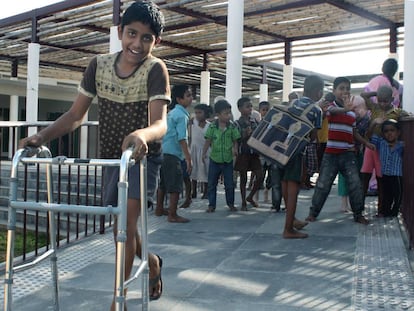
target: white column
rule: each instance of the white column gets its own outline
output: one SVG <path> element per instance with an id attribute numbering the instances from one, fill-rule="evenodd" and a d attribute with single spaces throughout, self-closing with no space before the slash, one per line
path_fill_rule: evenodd
<path id="1" fill-rule="evenodd" d="M 10 98 L 10 109 L 9 120 L 12 121 L 18 121 L 18 103 L 19 97 L 16 95 L 11 95 Z M 9 140 L 8 157 L 10 160 L 13 156 L 13 152 L 16 150 L 13 150 L 13 131 L 11 127 L 10 129 L 9 136 Z M 18 139 L 18 136 L 14 137 L 14 145 L 17 150 Z"/>
<path id="2" fill-rule="evenodd" d="M 264 101 L 268 101 L 268 84 L 266 84 L 262 83 L 261 85 L 260 83 L 260 90 L 259 88 L 260 92 L 259 97 L 260 102 Z"/>
<path id="3" fill-rule="evenodd" d="M 226 87 L 225 98 L 232 106 L 232 111 L 234 119 L 238 119 L 240 115 L 237 106 L 237 100 L 241 97 L 242 91 L 242 59 L 243 37 L 244 11 L 244 0 L 229 0 L 228 7 L 227 39 L 227 49 L 226 72 Z"/>
<path id="4" fill-rule="evenodd" d="M 88 127 L 86 126 L 81 126 L 80 133 L 80 158 L 87 158 L 88 156 L 87 152 L 88 150 Z M 82 121 L 82 123 L 87 122 L 88 120 L 89 111 L 87 111 Z"/>
<path id="5" fill-rule="evenodd" d="M 110 51 L 108 52 L 113 53 L 123 50 L 122 49 L 121 40 L 119 40 L 118 33 L 118 27 L 116 26 L 111 26 L 110 31 L 110 48 L 109 46 Z"/>
<path id="6" fill-rule="evenodd" d="M 209 105 L 210 103 L 210 72 L 208 71 L 203 71 L 201 72 L 200 81 L 200 103 L 203 103 Z"/>
<path id="7" fill-rule="evenodd" d="M 292 92 L 293 86 L 293 66 L 291 65 L 284 65 L 283 70 L 283 96 L 282 100 L 284 101 L 288 101 L 288 97 L 291 92 Z"/>
<path id="8" fill-rule="evenodd" d="M 28 48 L 27 74 L 26 104 L 26 122 L 38 122 L 38 99 L 39 77 L 39 68 L 40 48 L 40 44 L 36 43 L 29 43 Z M 33 128 L 29 128 L 28 133 L 29 136 L 35 134 L 37 131 L 37 129 L 32 127 Z"/>
<path id="9" fill-rule="evenodd" d="M 414 12 L 414 0 L 405 0 L 404 17 L 405 34 L 404 53 L 404 83 L 403 100 L 403 104 L 404 110 L 414 113 L 414 88 L 412 87 L 414 84 L 414 61 L 413 57 L 414 49 L 414 18 L 413 20 Z"/>

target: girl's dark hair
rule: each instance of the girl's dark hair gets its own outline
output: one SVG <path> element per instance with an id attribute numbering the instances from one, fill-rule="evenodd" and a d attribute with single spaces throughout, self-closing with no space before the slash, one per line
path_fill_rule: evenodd
<path id="1" fill-rule="evenodd" d="M 125 11 L 122 17 L 121 22 L 121 29 L 123 30 L 125 26 L 137 21 L 149 26 L 154 33 L 156 38 L 160 37 L 164 29 L 165 23 L 163 14 L 157 5 L 151 1 L 145 0 L 140 1 L 134 1 Z"/>
<path id="2" fill-rule="evenodd" d="M 171 91 L 171 102 L 169 105 L 169 110 L 171 110 L 175 107 L 178 102 L 177 103 L 177 98 L 184 98 L 184 96 L 185 92 L 189 90 L 189 86 L 187 85 L 174 85 Z"/>
<path id="3" fill-rule="evenodd" d="M 208 105 L 204 104 L 198 104 L 194 106 L 194 110 L 202 110 L 206 119 L 210 118 L 211 115 L 213 111 L 212 112 L 212 107 Z"/>

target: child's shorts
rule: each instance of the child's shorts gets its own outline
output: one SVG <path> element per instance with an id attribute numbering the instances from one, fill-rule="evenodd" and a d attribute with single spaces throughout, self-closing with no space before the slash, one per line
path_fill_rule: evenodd
<path id="1" fill-rule="evenodd" d="M 119 170 L 119 166 L 107 166 L 103 168 L 103 206 L 110 206 L 108 205 L 117 206 L 118 204 L 118 192 Z M 147 157 L 147 194 L 152 195 L 155 191 L 157 186 L 160 166 L 161 162 L 161 155 L 156 156 L 151 156 Z M 128 198 L 130 198 L 139 200 L 141 196 L 140 191 L 140 167 L 139 163 L 137 163 L 129 168 L 128 183 Z"/>
<path id="2" fill-rule="evenodd" d="M 160 189 L 168 193 L 181 193 L 183 190 L 183 171 L 181 161 L 178 157 L 168 154 L 163 154 L 163 160 L 161 165 L 160 174 Z"/>
<path id="3" fill-rule="evenodd" d="M 292 158 L 289 161 L 283 169 L 283 172 L 281 180 L 284 181 L 294 181 L 300 183 L 302 179 L 302 170 L 303 166 L 302 163 L 303 159 L 303 155 L 301 153 L 296 155 Z"/>
<path id="4" fill-rule="evenodd" d="M 374 168 L 375 170 L 376 176 L 381 177 L 382 177 L 381 165 L 378 151 L 369 149 L 370 148 L 366 148 L 364 154 L 363 164 L 360 172 L 363 173 L 372 173 Z"/>
<path id="5" fill-rule="evenodd" d="M 236 159 L 234 167 L 235 172 L 236 171 L 252 171 L 261 170 L 262 168 L 260 158 L 258 154 L 239 154 Z"/>

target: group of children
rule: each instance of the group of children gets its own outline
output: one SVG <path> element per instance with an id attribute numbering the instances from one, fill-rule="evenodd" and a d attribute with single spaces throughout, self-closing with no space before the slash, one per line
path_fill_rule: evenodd
<path id="1" fill-rule="evenodd" d="M 187 85 L 176 85 L 172 91 L 172 102 L 175 103 L 174 108 L 167 115 L 167 133 L 164 137 L 162 144 L 164 157 L 160 172 L 160 180 L 157 198 L 157 207 L 155 211 L 156 216 L 168 215 L 169 222 L 185 222 L 189 220 L 177 215 L 178 196 L 183 190 L 183 185 L 190 184 L 190 189 L 186 186 L 184 203 L 180 207 L 187 208 L 191 203 L 191 198 L 196 197 L 197 185 L 201 184 L 204 199 L 208 199 L 208 205 L 207 212 L 214 212 L 216 207 L 216 197 L 218 181 L 223 178 L 226 195 L 226 203 L 231 211 L 238 210 L 234 205 L 234 171 L 238 171 L 240 175 L 240 185 L 242 201 L 241 211 L 247 210 L 247 202 L 255 207 L 259 206 L 253 198 L 262 183 L 262 165 L 258 153 L 253 151 L 247 144 L 247 140 L 259 122 L 252 115 L 252 104 L 249 98 L 243 97 L 237 102 L 241 115 L 240 120 L 232 121 L 231 105 L 224 99 L 217 101 L 214 106 L 215 118 L 211 119 L 211 107 L 204 104 L 197 104 L 194 108 L 195 117 L 190 120 L 187 109 L 192 102 L 191 91 Z M 252 171 L 256 177 L 253 188 L 248 196 L 246 195 L 247 171 Z M 168 210 L 163 208 L 165 193 L 170 193 Z M 265 108 L 263 104 L 262 111 L 267 111 L 269 107 L 268 103 Z M 176 162 L 171 162 L 171 155 Z M 180 115 L 175 111 L 181 111 Z"/>
<path id="2" fill-rule="evenodd" d="M 252 114 L 253 108 L 251 100 L 247 97 L 240 98 L 237 103 L 240 114 L 239 120 L 232 121 L 231 105 L 224 99 L 217 101 L 214 106 L 215 118 L 209 120 L 211 111 L 207 105 L 199 104 L 194 107 L 195 118 L 190 121 L 187 109 L 192 102 L 191 91 L 187 86 L 177 86 L 173 88 L 173 101 L 178 104 L 168 115 L 168 128 L 163 140 L 164 159 L 161 168 L 161 179 L 157 203 L 156 216 L 167 215 L 170 222 L 185 222 L 190 221 L 176 214 L 179 194 L 183 189 L 181 180 L 190 185 L 190 190 L 186 190 L 185 200 L 181 207 L 188 207 L 191 202 L 191 192 L 197 190 L 197 184 L 202 183 L 203 197 L 208 199 L 207 212 L 212 213 L 216 208 L 218 181 L 223 177 L 226 203 L 230 211 L 237 211 L 235 204 L 235 171 L 240 176 L 241 211 L 246 211 L 248 204 L 254 207 L 259 207 L 255 195 L 263 184 L 266 171 L 268 175 L 265 189 L 272 190 L 272 207 L 278 211 L 283 197 L 285 201 L 287 215 L 286 225 L 283 234 L 284 238 L 302 238 L 308 236 L 297 230 L 316 220 L 330 192 L 332 184 L 339 172 L 339 192 L 350 205 L 356 222 L 367 224 L 368 220 L 363 216 L 365 196 L 368 181 L 374 164 L 377 173 L 379 193 L 378 216 L 397 216 L 401 202 L 402 155 L 403 145 L 398 139 L 399 131 L 398 119 L 406 113 L 392 105 L 392 89 L 388 86 L 380 86 L 377 92 L 362 93 L 361 96 L 351 96 L 351 83 L 346 77 L 339 77 L 334 80 L 333 93 L 321 100 L 324 83 L 318 76 L 310 76 L 305 84 L 303 96 L 298 99 L 293 99 L 287 108 L 300 116 L 309 104 L 314 106 L 305 116 L 313 123 L 315 128 L 311 135 L 311 141 L 316 141 L 322 130 L 327 138 L 319 168 L 319 174 L 312 200 L 309 215 L 305 222 L 295 219 L 296 200 L 303 177 L 303 166 L 304 160 L 301 155 L 290 160 L 285 167 L 274 165 L 249 146 L 246 142 L 260 122 Z M 259 111 L 263 117 L 271 107 L 267 101 L 259 104 Z M 169 210 L 163 208 L 163 198 L 166 192 L 170 193 Z M 171 153 L 170 149 L 171 144 L 175 145 L 175 163 L 170 162 Z M 174 120 L 175 110 L 183 112 L 181 120 Z M 249 171 L 253 181 L 249 194 L 247 183 Z M 382 191 L 384 183 L 388 187 L 386 192 Z M 370 99 L 373 95 L 377 99 L 376 103 Z"/>
<path id="3" fill-rule="evenodd" d="M 403 145 L 398 139 L 400 129 L 398 120 L 406 114 L 403 110 L 393 106 L 393 89 L 387 85 L 379 86 L 377 91 L 368 93 L 364 92 L 359 96 L 350 96 L 351 83 L 346 77 L 340 77 L 334 80 L 333 92 L 334 98 L 331 102 L 325 102 L 323 107 L 328 126 L 327 128 L 328 138 L 320 166 L 320 170 L 307 221 L 315 221 L 320 212 L 329 193 L 333 182 L 339 171 L 339 194 L 344 198 L 343 209 L 347 208 L 348 198 L 356 222 L 367 224 L 368 220 L 362 215 L 364 208 L 365 195 L 368 188 L 368 183 L 374 167 L 377 176 L 378 186 L 378 217 L 398 216 L 402 195 L 402 167 Z M 389 180 L 393 180 L 392 187 Z M 388 187 L 383 188 L 386 182 Z M 375 97 L 375 101 L 370 98 Z"/>

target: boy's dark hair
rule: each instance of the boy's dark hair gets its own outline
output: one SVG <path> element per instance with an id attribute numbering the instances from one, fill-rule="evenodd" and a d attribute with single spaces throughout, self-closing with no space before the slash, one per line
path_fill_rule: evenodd
<path id="1" fill-rule="evenodd" d="M 223 99 L 224 100 L 219 100 L 215 103 L 214 107 L 214 111 L 217 115 L 218 114 L 227 109 L 231 109 L 231 106 L 228 101 Z"/>
<path id="2" fill-rule="evenodd" d="M 377 91 L 377 99 L 380 98 L 384 100 L 385 99 L 387 99 L 391 101 L 393 97 L 393 91 L 391 87 L 387 85 L 383 85 L 379 87 Z"/>
<path id="3" fill-rule="evenodd" d="M 270 103 L 267 101 L 261 101 L 259 104 L 259 111 L 262 107 L 269 106 L 270 108 Z"/>
<path id="4" fill-rule="evenodd" d="M 382 72 L 388 77 L 393 77 L 396 73 L 398 69 L 398 63 L 396 59 L 392 58 L 389 58 L 385 60 L 382 67 Z"/>
<path id="5" fill-rule="evenodd" d="M 198 104 L 194 106 L 194 110 L 202 110 L 204 113 L 206 119 L 210 118 L 212 111 L 212 107 L 207 105 L 208 104 Z"/>
<path id="6" fill-rule="evenodd" d="M 304 88 L 303 92 L 304 96 L 311 98 L 318 97 L 322 96 L 322 92 L 324 87 L 324 82 L 322 78 L 316 75 L 310 75 L 305 78 L 304 84 Z"/>
<path id="7" fill-rule="evenodd" d="M 240 108 L 246 103 L 251 102 L 251 101 L 249 97 L 242 97 L 237 101 L 237 105 L 239 109 Z"/>
<path id="8" fill-rule="evenodd" d="M 163 13 L 162 13 L 157 5 L 151 1 L 145 0 L 141 1 L 134 1 L 125 11 L 122 17 L 121 22 L 121 29 L 123 30 L 125 26 L 137 21 L 149 26 L 154 33 L 156 38 L 160 37 L 163 31 L 165 24 Z"/>
<path id="9" fill-rule="evenodd" d="M 400 126 L 399 122 L 393 119 L 389 119 L 387 120 L 386 120 L 382 123 L 381 128 L 381 132 L 385 132 L 384 131 L 385 126 L 390 125 L 394 126 L 397 130 L 400 130 Z"/>
<path id="10" fill-rule="evenodd" d="M 169 106 L 170 111 L 171 110 L 178 104 L 177 99 L 178 98 L 184 98 L 184 96 L 185 92 L 189 90 L 189 86 L 187 85 L 174 85 L 171 91 L 171 102 Z"/>
<path id="11" fill-rule="evenodd" d="M 348 78 L 344 77 L 339 77 L 335 78 L 335 79 L 333 83 L 333 89 L 336 89 L 341 83 L 345 83 L 351 85 L 351 81 Z"/>

